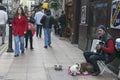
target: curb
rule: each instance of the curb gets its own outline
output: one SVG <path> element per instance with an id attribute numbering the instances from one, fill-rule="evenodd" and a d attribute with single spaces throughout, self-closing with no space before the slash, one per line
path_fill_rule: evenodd
<path id="1" fill-rule="evenodd" d="M 3 52 L 7 49 L 8 43 L 3 44 L 5 45 L 0 45 L 0 56 L 1 56 Z"/>

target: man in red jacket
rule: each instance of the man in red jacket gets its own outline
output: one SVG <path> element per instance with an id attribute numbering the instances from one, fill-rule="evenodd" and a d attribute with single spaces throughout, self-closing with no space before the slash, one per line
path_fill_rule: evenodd
<path id="1" fill-rule="evenodd" d="M 92 64 L 94 68 L 94 73 L 91 75 L 95 76 L 99 75 L 100 71 L 99 67 L 97 63 L 98 60 L 104 60 L 106 64 L 107 64 L 112 61 L 115 56 L 114 51 L 114 43 L 112 38 L 111 35 L 106 32 L 106 28 L 102 25 L 101 24 L 98 28 L 99 41 L 100 40 L 99 44 L 97 44 L 96 49 L 97 52 L 96 53 L 94 52 L 84 52 L 84 56 L 87 62 Z"/>

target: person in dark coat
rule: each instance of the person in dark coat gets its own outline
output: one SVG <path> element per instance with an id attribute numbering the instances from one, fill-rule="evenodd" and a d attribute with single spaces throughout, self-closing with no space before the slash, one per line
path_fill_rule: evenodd
<path id="1" fill-rule="evenodd" d="M 66 17 L 64 13 L 64 11 L 62 11 L 62 13 L 58 20 L 59 20 L 61 28 L 60 31 L 60 37 L 63 37 L 63 33 L 65 32 L 66 22 Z"/>
<path id="2" fill-rule="evenodd" d="M 54 25 L 54 31 L 56 35 L 59 35 L 59 28 L 58 19 L 58 15 L 55 16 Z"/>
<path id="3" fill-rule="evenodd" d="M 46 11 L 45 9 L 45 14 L 47 14 L 43 16 L 41 20 L 42 26 L 43 24 L 44 34 L 44 48 L 47 48 L 47 46 L 51 46 L 51 30 L 52 26 L 54 23 L 54 19 L 51 15 L 51 12 L 48 8 Z"/>

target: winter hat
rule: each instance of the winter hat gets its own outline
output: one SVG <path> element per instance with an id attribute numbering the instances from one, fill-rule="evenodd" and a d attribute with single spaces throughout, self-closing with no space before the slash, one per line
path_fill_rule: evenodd
<path id="1" fill-rule="evenodd" d="M 104 25 L 100 25 L 99 24 L 98 29 L 101 29 L 105 31 L 106 33 L 106 29 Z"/>

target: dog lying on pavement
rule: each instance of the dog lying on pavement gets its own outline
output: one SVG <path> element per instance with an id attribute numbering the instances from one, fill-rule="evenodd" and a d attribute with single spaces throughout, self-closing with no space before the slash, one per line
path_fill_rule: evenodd
<path id="1" fill-rule="evenodd" d="M 72 76 L 76 76 L 78 74 L 92 74 L 94 71 L 93 66 L 89 63 L 84 63 L 86 62 L 79 64 L 77 63 L 69 67 L 70 73 Z"/>
<path id="2" fill-rule="evenodd" d="M 94 71 L 93 66 L 89 63 L 84 63 L 86 62 L 82 63 L 81 64 L 80 73 L 83 74 L 92 74 Z"/>

